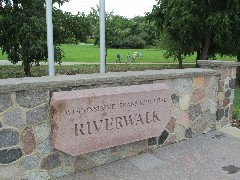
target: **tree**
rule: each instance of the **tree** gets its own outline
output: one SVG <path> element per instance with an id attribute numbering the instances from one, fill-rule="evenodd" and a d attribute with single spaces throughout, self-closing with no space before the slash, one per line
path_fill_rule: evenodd
<path id="1" fill-rule="evenodd" d="M 169 49 L 165 49 L 175 58 L 180 57 L 179 53 L 173 53 L 177 48 L 182 57 L 193 54 L 195 52 L 197 52 L 197 59 L 207 59 L 214 56 L 218 53 L 222 52 L 226 53 L 227 48 L 223 46 L 227 39 L 232 39 L 232 30 L 235 25 L 235 19 L 239 10 L 238 0 L 228 0 L 224 1 L 210 0 L 159 0 L 157 6 L 155 6 L 150 14 L 149 18 L 153 19 L 158 27 L 161 33 L 167 35 L 160 35 L 160 37 L 168 37 L 166 40 L 168 39 Z"/>
<path id="2" fill-rule="evenodd" d="M 31 75 L 30 69 L 32 63 L 36 63 L 41 60 L 47 60 L 47 42 L 46 21 L 45 0 L 0 0 L 0 16 L 3 18 L 0 18 L 0 46 L 2 49 L 2 53 L 6 53 L 10 61 L 14 64 L 21 60 L 23 65 L 26 77 Z M 55 61 L 60 63 L 63 56 L 63 51 L 59 47 L 60 43 L 61 33 L 54 33 L 54 39 Z M 54 32 L 61 32 L 61 27 L 54 23 Z M 69 0 L 56 0 L 53 2 L 63 3 Z"/>

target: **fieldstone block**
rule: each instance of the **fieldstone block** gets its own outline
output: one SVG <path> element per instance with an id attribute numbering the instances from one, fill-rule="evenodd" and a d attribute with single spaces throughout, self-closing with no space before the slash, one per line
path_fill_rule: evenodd
<path id="1" fill-rule="evenodd" d="M 17 145 L 19 142 L 19 133 L 11 129 L 4 129 L 0 131 L 0 148 L 11 147 Z"/>
<path id="2" fill-rule="evenodd" d="M 52 154 L 50 155 L 49 155 L 43 159 L 41 163 L 41 167 L 42 169 L 51 170 L 61 166 L 61 163 L 60 158 L 58 154 Z"/>
<path id="3" fill-rule="evenodd" d="M 180 114 L 180 110 L 181 111 L 179 106 L 175 105 L 176 106 L 173 106 L 171 113 L 172 111 L 172 117 L 177 118 L 178 118 Z"/>
<path id="4" fill-rule="evenodd" d="M 28 156 L 23 159 L 21 163 L 22 165 L 22 167 L 25 171 L 30 170 L 31 170 L 38 167 L 40 163 L 40 157 L 38 155 L 34 154 L 29 156 Z"/>
<path id="5" fill-rule="evenodd" d="M 11 94 L 9 93 L 0 93 L 0 113 L 4 111 L 10 107 L 13 106 L 13 103 L 11 99 Z"/>
<path id="6" fill-rule="evenodd" d="M 35 138 L 32 128 L 26 127 L 23 131 L 21 135 L 21 138 L 23 150 L 26 155 L 30 154 L 35 150 L 36 146 Z"/>
<path id="7" fill-rule="evenodd" d="M 189 107 L 190 100 L 191 98 L 189 94 L 185 94 L 181 96 L 180 95 L 179 103 L 180 109 L 183 110 L 187 110 Z"/>
<path id="8" fill-rule="evenodd" d="M 49 105 L 47 104 L 40 106 L 34 109 L 28 111 L 26 115 L 26 120 L 27 124 L 33 125 L 38 124 L 44 121 L 48 118 L 49 114 Z"/>
<path id="9" fill-rule="evenodd" d="M 67 154 L 63 153 L 62 152 L 61 156 L 63 160 L 63 162 L 66 168 L 67 167 L 72 167 L 76 159 L 76 156 L 71 156 Z"/>
<path id="10" fill-rule="evenodd" d="M 191 126 L 191 123 L 189 119 L 189 115 L 188 115 L 187 111 L 182 111 L 180 114 L 180 115 L 176 122 L 178 123 L 176 124 L 179 124 L 186 128 L 187 128 Z"/>
<path id="11" fill-rule="evenodd" d="M 193 133 L 191 128 L 189 128 L 185 130 L 185 136 L 188 138 L 193 138 Z"/>
<path id="12" fill-rule="evenodd" d="M 192 97 L 192 102 L 195 103 L 199 102 L 200 101 L 206 97 L 206 93 L 204 89 L 197 89 L 193 92 Z"/>
<path id="13" fill-rule="evenodd" d="M 50 175 L 46 172 L 40 171 L 35 171 L 37 172 L 32 172 L 24 175 L 21 179 L 26 180 L 49 180 L 51 179 Z"/>
<path id="14" fill-rule="evenodd" d="M 145 140 L 140 140 L 142 141 L 138 141 L 131 143 L 132 149 L 135 149 L 139 151 L 140 152 L 144 150 L 145 150 L 147 143 L 147 141 Z"/>
<path id="15" fill-rule="evenodd" d="M 168 138 L 169 134 L 165 129 L 159 138 L 158 143 L 158 145 L 163 145 L 167 138 Z"/>
<path id="16" fill-rule="evenodd" d="M 185 128 L 182 126 L 178 124 L 176 124 L 175 130 L 175 134 L 178 141 L 181 140 L 185 139 Z"/>
<path id="17" fill-rule="evenodd" d="M 38 125 L 37 125 L 33 127 L 33 132 L 34 130 L 35 137 L 37 141 L 37 142 L 41 142 L 45 140 L 50 135 L 51 127 L 50 123 L 43 123 Z"/>
<path id="18" fill-rule="evenodd" d="M 215 100 L 216 98 L 216 93 L 218 92 L 212 89 L 211 89 L 206 92 L 207 96 L 208 99 L 211 100 Z"/>
<path id="19" fill-rule="evenodd" d="M 152 146 L 157 145 L 157 138 L 155 137 L 151 137 L 153 138 L 149 138 L 148 141 L 148 146 Z"/>
<path id="20" fill-rule="evenodd" d="M 203 86 L 204 78 L 202 77 L 195 77 L 194 80 L 194 86 L 195 88 L 199 88 Z"/>
<path id="21" fill-rule="evenodd" d="M 202 116 L 202 112 L 200 104 L 191 104 L 188 110 L 188 113 L 189 117 L 192 122 L 196 120 L 197 118 Z"/>
<path id="22" fill-rule="evenodd" d="M 116 151 L 120 153 L 126 152 L 125 151 L 130 149 L 130 145 L 128 144 L 125 145 L 119 146 L 111 148 L 101 150 L 89 153 L 88 153 L 86 158 L 98 165 L 105 164 L 111 159 L 110 154 L 111 156 L 111 149 L 115 149 L 113 150 Z"/>
<path id="23" fill-rule="evenodd" d="M 188 84 L 188 80 L 186 79 L 176 79 L 174 82 L 173 86 L 174 90 L 174 92 L 178 92 L 178 94 L 180 94 L 191 93 L 189 92 L 191 88 L 189 88 Z"/>
<path id="24" fill-rule="evenodd" d="M 223 103 L 223 107 L 224 107 L 228 106 L 230 102 L 230 98 L 224 98 Z"/>
<path id="25" fill-rule="evenodd" d="M 48 96 L 48 92 L 46 91 L 18 91 L 20 92 L 16 92 L 16 100 L 19 105 L 23 107 L 31 108 L 41 104 L 43 103 L 47 103 L 49 98 Z"/>
<path id="26" fill-rule="evenodd" d="M 229 83 L 229 87 L 232 89 L 236 88 L 235 87 L 235 79 L 230 79 Z"/>
<path id="27" fill-rule="evenodd" d="M 176 135 L 172 134 L 170 134 L 168 138 L 165 142 L 165 143 L 163 144 L 168 145 L 178 142 L 177 141 Z"/>
<path id="28" fill-rule="evenodd" d="M 227 119 L 230 113 L 229 112 L 229 108 L 228 106 L 225 110 L 224 114 Z"/>
<path id="29" fill-rule="evenodd" d="M 169 132 L 173 133 L 174 131 L 176 120 L 176 119 L 172 117 L 166 128 L 170 131 Z"/>
<path id="30" fill-rule="evenodd" d="M 0 179 L 3 180 L 14 180 L 18 179 L 19 176 L 20 178 L 23 173 L 21 168 L 20 168 L 21 166 L 19 162 L 16 162 L 11 164 L 5 165 L 1 165 L 0 168 Z"/>
<path id="31" fill-rule="evenodd" d="M 81 171 L 79 172 L 84 171 L 85 171 L 92 168 L 96 166 L 96 164 L 92 161 L 83 157 L 79 156 L 78 156 L 76 160 L 74 165 L 75 169 L 75 171 Z"/>
<path id="32" fill-rule="evenodd" d="M 15 107 L 7 111 L 3 114 L 3 118 L 6 124 L 10 126 L 16 127 L 17 128 L 21 128 L 25 126 L 26 124 L 24 116 L 25 113 L 18 107 Z"/>
<path id="33" fill-rule="evenodd" d="M 224 112 L 225 114 L 224 109 L 218 109 L 216 114 L 217 118 L 217 121 L 220 121 L 224 116 Z"/>
<path id="34" fill-rule="evenodd" d="M 51 170 L 53 171 L 51 173 L 52 177 L 53 178 L 62 178 L 60 177 L 71 175 L 69 174 L 73 173 L 73 170 L 69 168 L 67 169 L 60 168 L 60 169 Z"/>
<path id="35" fill-rule="evenodd" d="M 212 114 L 216 114 L 217 108 L 217 102 L 215 101 L 211 101 L 209 104 L 210 113 Z"/>
<path id="36" fill-rule="evenodd" d="M 51 144 L 51 140 L 50 135 L 48 138 L 43 141 L 39 143 L 37 147 L 38 147 L 37 150 L 38 153 L 46 155 L 47 154 L 53 153 L 53 149 Z"/>
<path id="37" fill-rule="evenodd" d="M 205 75 L 203 84 L 204 88 L 206 88 L 211 84 L 212 78 L 211 76 L 206 76 Z"/>
<path id="38" fill-rule="evenodd" d="M 230 96 L 231 98 L 231 89 L 228 89 L 225 93 L 225 97 L 229 98 Z"/>
<path id="39" fill-rule="evenodd" d="M 179 101 L 179 96 L 175 94 L 172 94 L 171 98 L 173 103 L 173 104 L 177 104 Z"/>
<path id="40" fill-rule="evenodd" d="M 13 148 L 15 149 L 10 149 L 0 150 L 0 163 L 3 164 L 8 164 L 13 162 L 21 158 L 22 156 L 22 150 L 19 148 Z"/>
<path id="41" fill-rule="evenodd" d="M 205 122 L 203 118 L 200 118 L 196 121 L 195 122 L 192 127 L 193 132 L 202 133 L 208 128 L 208 123 L 206 120 Z"/>

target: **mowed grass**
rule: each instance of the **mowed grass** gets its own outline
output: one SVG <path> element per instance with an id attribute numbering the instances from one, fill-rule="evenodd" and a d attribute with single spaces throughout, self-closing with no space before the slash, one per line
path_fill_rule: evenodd
<path id="1" fill-rule="evenodd" d="M 142 54 L 142 57 L 136 59 L 136 62 L 141 63 L 175 63 L 173 62 L 178 63 L 172 59 L 165 59 L 163 55 L 165 51 L 156 48 L 152 48 L 150 49 L 108 49 L 107 59 L 107 63 L 112 63 L 116 62 L 117 57 L 116 56 L 118 52 L 120 52 L 121 58 L 121 62 L 125 62 L 128 52 L 132 57 L 133 52 L 138 52 Z M 98 46 L 89 45 L 85 45 L 79 44 L 81 45 L 71 44 L 64 44 L 60 46 L 62 47 L 61 48 L 65 53 L 65 58 L 61 61 L 66 62 L 99 62 L 100 60 L 100 50 Z M 186 63 L 195 63 L 196 55 L 195 53 L 194 55 L 186 57 L 183 62 Z M 231 57 L 225 56 L 227 57 L 217 57 L 218 60 L 225 60 L 236 61 L 236 57 Z M 0 52 L 0 60 L 3 59 L 7 60 L 7 56 L 6 54 L 2 55 Z"/>
<path id="2" fill-rule="evenodd" d="M 136 59 L 136 62 L 153 63 L 170 63 L 177 62 L 172 59 L 168 59 L 164 58 L 164 50 L 161 50 L 156 48 L 152 48 L 150 49 L 108 49 L 107 60 L 108 63 L 112 63 L 116 62 L 117 57 L 116 57 L 118 52 L 120 52 L 122 62 L 125 62 L 128 52 L 132 57 L 133 52 L 137 52 L 142 54 L 142 57 Z M 65 44 L 60 47 L 64 50 L 65 54 L 65 59 L 62 61 L 71 62 L 99 62 L 100 52 L 100 50 L 98 46 L 88 45 L 81 45 Z M 195 53 L 194 55 L 186 57 L 184 60 L 185 63 L 195 63 L 196 55 Z M 223 57 L 218 56 L 217 59 L 222 60 L 236 61 L 236 57 L 231 57 L 227 56 Z"/>

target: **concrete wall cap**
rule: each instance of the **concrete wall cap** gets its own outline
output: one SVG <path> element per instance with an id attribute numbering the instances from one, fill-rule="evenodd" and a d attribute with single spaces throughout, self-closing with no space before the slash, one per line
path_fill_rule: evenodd
<path id="1" fill-rule="evenodd" d="M 240 66 L 240 62 L 230 61 L 213 60 L 212 60 L 198 60 L 197 63 L 201 66 L 220 67 L 236 67 Z"/>
<path id="2" fill-rule="evenodd" d="M 175 69 L 153 70 L 140 71 L 118 72 L 111 72 L 104 74 L 89 74 L 67 75 L 63 75 L 52 77 L 45 76 L 43 77 L 34 77 L 18 78 L 4 79 L 0 79 L 0 92 L 8 92 L 28 90 L 42 90 L 58 88 L 71 87 L 81 86 L 88 85 L 95 85 L 104 84 L 136 82 L 148 81 L 163 80 L 171 79 L 192 77 L 201 76 L 207 76 L 220 75 L 219 71 L 209 69 L 193 68 L 186 69 Z"/>

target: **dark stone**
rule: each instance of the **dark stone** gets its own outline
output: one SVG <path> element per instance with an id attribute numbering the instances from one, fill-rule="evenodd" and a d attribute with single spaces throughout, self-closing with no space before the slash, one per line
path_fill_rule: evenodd
<path id="1" fill-rule="evenodd" d="M 0 128 L 2 128 L 3 127 L 0 121 Z"/>
<path id="2" fill-rule="evenodd" d="M 158 143 L 160 145 L 161 145 L 165 142 L 169 135 L 169 134 L 165 129 L 159 138 Z"/>
<path id="3" fill-rule="evenodd" d="M 200 104 L 191 104 L 188 110 L 189 117 L 192 122 L 196 120 L 197 118 L 202 116 L 202 112 Z"/>
<path id="4" fill-rule="evenodd" d="M 226 119 L 229 115 L 229 108 L 228 106 L 225 110 L 225 114 L 224 112 Z"/>
<path id="5" fill-rule="evenodd" d="M 240 171 L 240 168 L 233 165 L 228 165 L 230 166 L 226 166 L 222 167 L 222 170 L 227 171 L 228 171 L 228 174 L 234 174 Z"/>
<path id="6" fill-rule="evenodd" d="M 223 102 L 223 106 L 226 107 L 228 104 L 229 106 L 230 100 L 230 98 L 224 98 Z"/>
<path id="7" fill-rule="evenodd" d="M 148 146 L 153 146 L 157 144 L 157 138 L 155 137 L 151 137 L 153 138 L 149 138 L 148 141 Z"/>
<path id="8" fill-rule="evenodd" d="M 47 103 L 48 101 L 48 92 L 46 91 L 18 91 L 20 92 L 16 92 L 16 100 L 20 106 L 29 108 L 36 107 L 36 106 L 41 104 L 43 103 Z"/>
<path id="9" fill-rule="evenodd" d="M 229 98 L 230 96 L 231 98 L 231 89 L 228 89 L 225 93 L 225 97 Z"/>
<path id="10" fill-rule="evenodd" d="M 8 164 L 13 162 L 21 158 L 22 156 L 22 150 L 19 148 L 15 148 L 17 149 L 10 149 L 0 150 L 0 163 L 4 164 Z"/>
<path id="11" fill-rule="evenodd" d="M 58 90 L 60 91 L 71 91 L 75 89 L 77 87 L 63 87 Z"/>
<path id="12" fill-rule="evenodd" d="M 19 133 L 11 129 L 4 129 L 0 131 L 0 148 L 6 147 L 10 147 L 18 144 L 19 142 Z"/>
<path id="13" fill-rule="evenodd" d="M 185 130 L 185 136 L 188 138 L 193 138 L 193 133 L 191 128 L 189 128 Z"/>
<path id="14" fill-rule="evenodd" d="M 175 126 L 176 120 L 175 118 L 171 117 L 171 119 L 166 128 L 167 129 L 168 129 L 170 133 L 174 133 Z"/>
<path id="15" fill-rule="evenodd" d="M 58 154 L 52 154 L 48 156 L 43 159 L 41 163 L 41 167 L 42 169 L 51 170 L 61 166 L 61 162 Z"/>
<path id="16" fill-rule="evenodd" d="M 229 87 L 232 89 L 236 88 L 235 87 L 235 79 L 231 79 L 229 82 Z"/>
<path id="17" fill-rule="evenodd" d="M 224 116 L 224 109 L 218 109 L 216 113 L 217 119 L 217 121 L 220 121 Z"/>
<path id="18" fill-rule="evenodd" d="M 4 111 L 13 105 L 11 98 L 11 94 L 9 93 L 5 93 L 1 92 L 0 95 L 0 112 L 3 112 Z"/>
<path id="19" fill-rule="evenodd" d="M 85 171 L 94 167 L 98 165 L 94 162 L 90 160 L 80 156 L 78 156 L 74 164 L 74 168 L 76 172 L 83 171 Z"/>
<path id="20" fill-rule="evenodd" d="M 172 94 L 171 98 L 173 103 L 173 104 L 177 104 L 179 101 L 179 96 L 175 94 Z"/>
<path id="21" fill-rule="evenodd" d="M 39 107 L 34 108 L 36 109 L 31 109 L 31 110 L 27 112 L 26 116 L 26 120 L 27 124 L 34 125 L 38 124 L 44 121 L 46 121 L 49 115 L 49 106 L 50 105 L 46 104 Z"/>
<path id="22" fill-rule="evenodd" d="M 35 137 L 33 132 L 32 128 L 26 127 L 23 131 L 21 135 L 21 139 L 24 153 L 27 154 L 27 155 L 32 153 L 36 147 Z"/>

